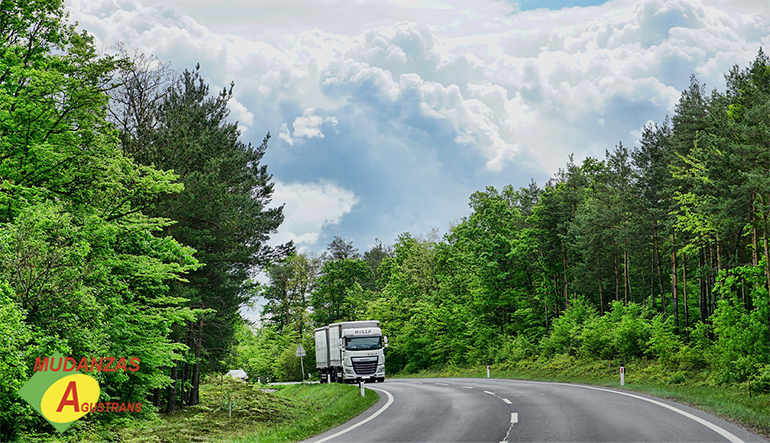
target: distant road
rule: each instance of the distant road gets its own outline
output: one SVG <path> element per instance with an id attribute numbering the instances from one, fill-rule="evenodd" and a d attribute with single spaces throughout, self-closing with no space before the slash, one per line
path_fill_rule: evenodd
<path id="1" fill-rule="evenodd" d="M 673 442 L 767 442 L 760 437 L 750 433 L 735 425 L 701 411 L 669 401 L 626 391 L 580 385 L 493 379 L 397 379 L 366 386 L 379 391 L 381 399 L 374 407 L 355 419 L 339 427 L 306 441 L 315 443 L 368 442 Z"/>

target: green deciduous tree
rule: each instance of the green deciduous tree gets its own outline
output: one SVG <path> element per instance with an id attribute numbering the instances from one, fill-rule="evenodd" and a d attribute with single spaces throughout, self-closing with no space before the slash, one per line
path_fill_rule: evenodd
<path id="1" fill-rule="evenodd" d="M 358 259 L 341 259 L 324 263 L 315 290 L 311 296 L 311 304 L 313 308 L 312 319 L 315 326 L 321 326 L 340 321 L 348 321 L 359 320 L 358 316 L 364 312 L 365 306 L 361 297 L 364 293 L 362 285 L 371 280 L 372 271 L 370 267 L 365 261 Z"/>
<path id="2" fill-rule="evenodd" d="M 8 350 L 23 369 L 7 373 L 14 376 L 3 389 L 17 385 L 37 358 L 57 351 L 74 357 L 109 356 L 140 357 L 142 373 L 132 374 L 101 373 L 97 376 L 102 383 L 102 400 L 142 401 L 150 389 L 170 383 L 160 368 L 172 360 L 176 347 L 169 338 L 169 329 L 195 316 L 182 298 L 168 296 L 170 286 L 198 266 L 191 249 L 158 232 L 170 224 L 167 218 L 148 216 L 145 211 L 156 198 L 181 191 L 173 173 L 137 164 L 120 151 L 115 131 L 106 119 L 107 90 L 111 87 L 113 69 L 122 61 L 97 54 L 87 33 L 78 34 L 68 22 L 61 1 L 5 2 L 0 3 L 0 279 L 3 325 L 14 325 L 18 332 L 9 335 Z M 27 407 L 14 393 L 3 399 L 3 409 L 18 412 L 16 418 L 0 413 L 0 433 L 13 437 L 22 428 L 51 429 L 37 414 L 29 415 Z"/>
<path id="3" fill-rule="evenodd" d="M 270 282 L 259 294 L 267 300 L 262 313 L 264 320 L 269 323 L 276 326 L 279 331 L 295 330 L 302 337 L 311 326 L 308 309 L 310 305 L 310 297 L 315 288 L 321 264 L 319 259 L 305 254 L 294 254 L 268 268 L 267 273 Z"/>

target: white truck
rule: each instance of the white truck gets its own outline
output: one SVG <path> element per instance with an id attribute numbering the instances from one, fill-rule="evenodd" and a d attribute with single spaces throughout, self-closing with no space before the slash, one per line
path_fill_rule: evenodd
<path id="1" fill-rule="evenodd" d="M 320 383 L 352 383 L 360 381 L 370 381 L 383 382 L 385 378 L 384 362 L 385 364 L 384 348 L 388 347 L 387 337 L 383 336 L 377 320 L 368 321 L 353 321 L 336 323 L 315 329 L 316 366 L 319 372 Z"/>

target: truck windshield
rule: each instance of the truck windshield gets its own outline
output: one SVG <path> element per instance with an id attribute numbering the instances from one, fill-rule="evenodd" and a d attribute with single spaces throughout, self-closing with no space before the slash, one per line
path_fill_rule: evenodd
<path id="1" fill-rule="evenodd" d="M 378 349 L 382 348 L 382 337 L 353 337 L 351 338 L 347 338 L 347 344 L 346 348 L 349 350 L 371 350 Z"/>

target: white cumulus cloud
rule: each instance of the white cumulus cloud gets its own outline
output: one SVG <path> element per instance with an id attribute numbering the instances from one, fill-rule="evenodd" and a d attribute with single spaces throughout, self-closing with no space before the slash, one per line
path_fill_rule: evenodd
<path id="1" fill-rule="evenodd" d="M 302 116 L 296 118 L 293 123 L 293 133 L 289 132 L 288 126 L 284 123 L 278 136 L 292 146 L 297 139 L 324 138 L 324 135 L 320 128 L 324 124 L 328 124 L 335 127 L 338 123 L 336 118 L 332 116 L 325 117 L 320 115 L 314 114 L 314 108 L 308 108 L 303 112 Z"/>
<path id="2" fill-rule="evenodd" d="M 271 237 L 271 243 L 280 244 L 293 240 L 299 249 L 316 243 L 322 231 L 329 226 L 339 224 L 344 215 L 350 213 L 354 206 L 359 202 L 359 198 L 351 191 L 325 181 L 286 183 L 276 181 L 273 197 L 273 201 L 284 204 L 284 212 L 285 219 L 279 230 L 278 234 Z"/>

